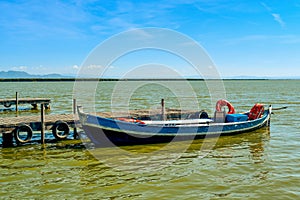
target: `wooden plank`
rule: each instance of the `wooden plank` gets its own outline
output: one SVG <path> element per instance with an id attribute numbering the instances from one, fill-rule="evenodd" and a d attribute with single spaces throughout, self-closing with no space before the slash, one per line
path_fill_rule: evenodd
<path id="1" fill-rule="evenodd" d="M 17 126 L 22 123 L 29 124 L 41 123 L 41 120 L 40 115 L 36 115 L 38 116 L 29 116 L 9 117 L 4 117 L 0 118 L 0 129 L 13 128 Z M 74 120 L 74 114 L 62 114 L 58 115 L 45 115 L 45 125 L 48 126 L 55 123 L 55 122 L 59 120 L 64 121 L 69 124 L 73 124 L 77 122 L 75 121 Z"/>
<path id="2" fill-rule="evenodd" d="M 47 98 L 18 98 L 17 102 L 16 99 L 0 99 L 0 105 L 16 105 L 17 103 L 20 104 L 42 104 L 40 103 L 48 104 L 52 101 L 51 100 Z"/>

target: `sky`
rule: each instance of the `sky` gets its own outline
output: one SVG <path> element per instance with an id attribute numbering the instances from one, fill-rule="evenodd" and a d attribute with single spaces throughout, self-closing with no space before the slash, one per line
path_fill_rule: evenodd
<path id="1" fill-rule="evenodd" d="M 259 1 L 239 0 L 234 1 L 224 0 L 166 0 L 158 1 L 152 0 L 134 1 L 122 0 L 118 1 L 104 0 L 66 0 L 62 1 L 50 0 L 19 0 L 9 1 L 1 0 L 0 5 L 0 71 L 17 70 L 25 71 L 32 74 L 47 74 L 52 73 L 69 74 L 77 74 L 84 62 L 95 48 L 108 39 L 125 31 L 141 28 L 153 27 L 173 30 L 190 38 L 198 43 L 207 53 L 215 65 L 221 77 L 249 76 L 278 77 L 300 77 L 300 28 L 299 24 L 300 18 L 300 2 L 289 0 L 284 1 L 278 0 Z M 134 65 L 137 59 L 150 63 L 149 54 L 154 58 L 158 58 L 158 52 L 147 52 L 142 55 L 130 56 L 126 59 L 120 59 L 112 64 L 110 76 L 121 76 L 118 72 L 127 70 Z M 192 77 L 194 72 L 187 70 L 184 62 L 170 58 L 169 66 L 174 65 L 179 72 Z M 166 59 L 163 54 L 160 59 Z M 158 63 L 159 59 L 153 62 Z"/>

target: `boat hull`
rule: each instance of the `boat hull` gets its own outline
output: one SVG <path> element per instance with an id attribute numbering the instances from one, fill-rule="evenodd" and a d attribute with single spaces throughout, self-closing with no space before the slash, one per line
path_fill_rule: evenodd
<path id="1" fill-rule="evenodd" d="M 89 139 L 98 147 L 100 147 L 130 145 L 150 144 L 159 143 L 167 143 L 173 141 L 178 141 L 200 139 L 206 137 L 215 137 L 229 135 L 239 134 L 256 130 L 268 125 L 269 125 L 270 116 L 270 112 L 268 109 L 261 118 L 254 120 L 244 122 L 224 123 L 212 123 L 193 125 L 194 124 L 180 126 L 176 125 L 172 126 L 160 125 L 148 125 L 136 123 L 130 123 L 101 117 L 93 115 L 79 113 L 83 128 Z"/>

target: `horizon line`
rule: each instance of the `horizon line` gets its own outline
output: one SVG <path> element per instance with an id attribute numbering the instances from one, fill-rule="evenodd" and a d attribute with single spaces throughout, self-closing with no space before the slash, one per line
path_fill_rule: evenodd
<path id="1" fill-rule="evenodd" d="M 70 78 L 64 77 L 66 78 L 61 77 L 63 78 L 0 78 L 0 82 L 49 82 L 47 81 L 51 82 L 60 81 L 65 82 L 86 81 L 196 81 L 217 80 L 255 80 L 300 80 L 300 77 L 296 78 L 288 78 L 284 77 L 280 78 L 268 78 L 264 77 L 258 78 L 260 77 L 252 78 L 222 78 L 218 79 L 214 78 L 206 78 L 208 79 L 200 78 L 126 78 L 128 79 L 120 78 Z"/>

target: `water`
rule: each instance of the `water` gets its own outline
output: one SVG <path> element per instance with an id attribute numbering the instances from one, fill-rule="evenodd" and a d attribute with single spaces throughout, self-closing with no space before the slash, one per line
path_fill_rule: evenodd
<path id="1" fill-rule="evenodd" d="M 270 129 L 265 128 L 251 133 L 214 139 L 197 140 L 192 143 L 186 142 L 125 147 L 119 148 L 87 149 L 77 141 L 66 141 L 48 144 L 43 148 L 38 144 L 34 144 L 11 148 L 0 148 L 0 199 L 153 199 L 300 199 L 300 154 L 299 150 L 300 142 L 299 132 L 300 128 L 299 90 L 300 80 L 258 80 L 245 81 L 224 81 L 227 98 L 235 107 L 237 112 L 249 109 L 257 102 L 271 104 L 275 107 L 288 106 L 288 109 L 274 111 Z M 46 114 L 72 113 L 73 82 L 34 82 L 30 83 L 0 83 L 0 98 L 13 98 L 17 90 L 21 97 L 47 97 L 52 99 L 51 111 Z M 141 108 L 158 108 L 161 98 L 165 98 L 167 107 L 178 107 L 184 101 L 190 103 L 193 96 L 183 92 L 178 100 L 173 91 L 158 84 L 150 84 L 139 87 L 131 94 L 129 99 L 119 99 L 123 95 L 121 90 L 115 109 L 125 109 L 124 105 L 121 100 L 128 100 L 130 109 Z M 109 111 L 111 103 L 110 93 L 114 90 L 117 82 L 103 82 L 97 87 L 95 106 L 96 111 Z M 205 82 L 192 81 L 191 84 L 196 92 L 196 96 L 200 101 L 196 103 L 199 109 L 205 108 L 212 116 L 214 104 L 210 102 L 210 96 Z M 171 82 L 178 90 L 182 90 L 182 82 Z M 32 111 L 24 111 L 18 115 L 33 115 L 38 113 Z M 15 113 L 1 111 L 1 116 L 14 116 Z M 79 103 L 91 98 L 85 94 L 79 99 Z M 84 105 L 89 109 L 93 105 Z M 89 86 L 95 83 L 85 83 Z M 133 85 L 138 84 L 129 82 Z"/>

